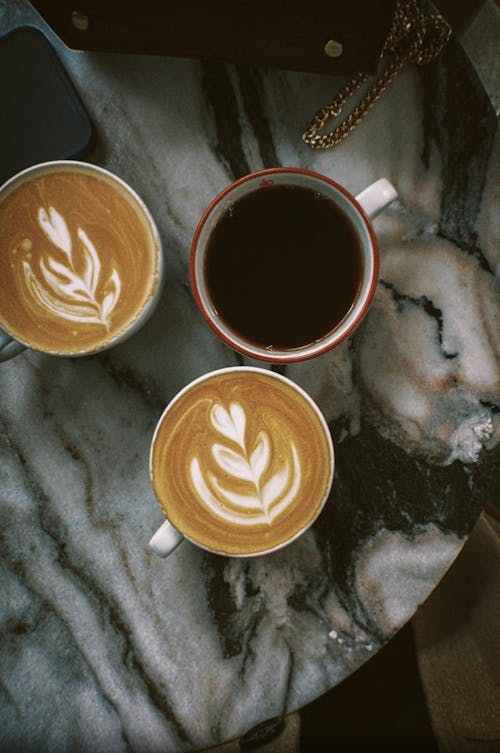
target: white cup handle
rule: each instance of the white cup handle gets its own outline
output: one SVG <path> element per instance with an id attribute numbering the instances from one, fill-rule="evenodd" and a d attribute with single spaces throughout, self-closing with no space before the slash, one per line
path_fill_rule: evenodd
<path id="1" fill-rule="evenodd" d="M 7 334 L 1 327 L 0 329 L 0 362 L 6 361 L 14 357 L 23 351 L 26 347 Z"/>
<path id="2" fill-rule="evenodd" d="M 176 548 L 184 539 L 181 533 L 167 520 L 164 521 L 164 522 L 152 537 L 149 542 L 149 546 L 159 557 L 166 557 L 173 552 Z"/>
<path id="3" fill-rule="evenodd" d="M 386 178 L 381 178 L 370 185 L 357 195 L 356 199 L 370 219 L 376 217 L 384 208 L 398 197 L 398 195 L 393 185 Z"/>

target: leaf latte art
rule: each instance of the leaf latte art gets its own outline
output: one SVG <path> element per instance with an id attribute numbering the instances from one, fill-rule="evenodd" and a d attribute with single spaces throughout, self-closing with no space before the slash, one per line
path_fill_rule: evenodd
<path id="1" fill-rule="evenodd" d="M 38 222 L 44 233 L 54 246 L 62 252 L 65 258 L 62 262 L 50 255 L 47 261 L 41 258 L 39 265 L 45 284 L 40 281 L 29 260 L 22 261 L 26 285 L 40 304 L 57 315 L 75 322 L 92 322 L 103 325 L 109 330 L 109 318 L 117 303 L 121 289 L 121 281 L 116 269 L 112 270 L 107 286 L 109 290 L 100 301 L 97 297 L 97 290 L 101 269 L 101 261 L 94 245 L 81 226 L 77 230 L 77 235 L 81 243 L 81 251 L 84 261 L 83 269 L 80 276 L 75 268 L 74 245 L 67 224 L 62 216 L 54 207 L 50 207 L 48 212 L 41 206 L 38 213 Z"/>
<path id="2" fill-rule="evenodd" d="M 150 463 L 154 492 L 170 523 L 185 536 L 209 550 L 226 554 L 251 555 L 281 546 L 307 528 L 319 513 L 328 493 L 333 473 L 333 452 L 328 429 L 315 404 L 288 379 L 267 370 L 249 367 L 235 367 L 212 372 L 189 385 L 174 398 L 161 417 L 153 438 Z"/>
<path id="3" fill-rule="evenodd" d="M 91 164 L 61 161 L 37 166 L 24 172 L 3 187 L 0 197 L 0 325 L 13 337 L 37 350 L 58 355 L 88 355 L 111 345 L 137 323 L 142 313 L 156 297 L 161 275 L 161 251 L 158 237 L 147 210 L 136 195 L 116 177 Z"/>
<path id="4" fill-rule="evenodd" d="M 224 437 L 237 445 L 237 450 L 226 444 L 214 443 L 211 449 L 221 475 L 209 471 L 205 475 L 198 457 L 194 457 L 190 464 L 191 479 L 200 499 L 214 515 L 232 523 L 251 525 L 258 523 L 270 523 L 292 503 L 300 487 L 301 468 L 297 451 L 294 444 L 290 441 L 290 453 L 282 468 L 272 472 L 272 441 L 267 431 L 259 431 L 254 448 L 248 448 L 245 437 L 246 417 L 244 408 L 237 403 L 231 403 L 228 411 L 218 403 L 214 406 L 210 415 L 212 426 Z M 232 480 L 242 481 L 248 485 L 248 491 L 238 492 L 220 480 L 220 475 Z M 266 479 L 271 468 L 271 475 Z"/>

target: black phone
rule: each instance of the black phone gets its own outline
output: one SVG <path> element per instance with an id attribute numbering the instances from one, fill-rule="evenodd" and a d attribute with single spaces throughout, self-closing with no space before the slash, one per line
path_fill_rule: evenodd
<path id="1" fill-rule="evenodd" d="M 0 37 L 0 185 L 24 168 L 37 163 L 57 159 L 77 159 L 83 157 L 94 141 L 94 130 L 93 125 L 80 97 L 48 38 L 37 27 L 21 26 Z"/>

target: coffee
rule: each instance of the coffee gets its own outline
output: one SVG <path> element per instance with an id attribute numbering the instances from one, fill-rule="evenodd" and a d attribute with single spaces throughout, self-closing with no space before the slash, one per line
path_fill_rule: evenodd
<path id="1" fill-rule="evenodd" d="M 271 185 L 262 186 L 243 196 L 228 207 L 218 220 L 208 239 L 204 270 L 208 297 L 221 319 L 244 340 L 264 348 L 283 350 L 298 348 L 322 339 L 345 319 L 355 302 L 363 274 L 363 255 L 358 233 L 350 218 L 334 201 L 310 188 L 296 185 Z"/>
<path id="2" fill-rule="evenodd" d="M 130 328 L 155 294 L 159 281 L 159 241 L 144 206 L 127 186 L 104 171 L 78 163 L 54 163 L 26 173 L 3 190 L 0 199 L 0 323 L 14 338 L 35 349 L 50 353 L 79 355 L 99 350 Z"/>
<path id="3" fill-rule="evenodd" d="M 398 197 L 388 179 L 381 178 L 354 196 L 343 186 L 327 176 L 300 168 L 276 167 L 253 172 L 233 182 L 216 195 L 200 218 L 193 236 L 190 257 L 190 281 L 195 300 L 208 325 L 229 346 L 246 356 L 274 363 L 291 363 L 319 356 L 342 342 L 355 331 L 369 310 L 377 286 L 379 263 L 377 238 L 370 220 Z"/>
<path id="4" fill-rule="evenodd" d="M 292 539 L 310 525 L 321 509 L 329 490 L 333 471 L 333 452 L 326 424 L 314 403 L 288 380 L 266 370 L 241 367 L 221 370 L 198 380 L 180 393 L 167 408 L 159 423 L 153 440 L 151 456 L 151 473 L 154 492 L 170 523 L 189 539 L 212 551 L 235 555 L 248 555 L 273 549 Z"/>

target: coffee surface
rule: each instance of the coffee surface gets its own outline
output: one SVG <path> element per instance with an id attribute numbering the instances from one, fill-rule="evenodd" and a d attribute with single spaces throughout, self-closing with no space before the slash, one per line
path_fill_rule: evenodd
<path id="1" fill-rule="evenodd" d="M 119 185 L 98 174 L 70 166 L 34 173 L 0 197 L 0 323 L 15 337 L 39 350 L 64 354 L 76 354 L 101 348 L 132 323 L 156 289 L 159 251 L 148 221 L 131 195 Z"/>
<path id="2" fill-rule="evenodd" d="M 214 375 L 198 383 L 175 400 L 163 416 L 156 433 L 151 456 L 151 468 L 154 491 L 170 522 L 189 538 L 209 549 L 230 554 L 251 554 L 277 546 L 304 529 L 318 513 L 329 486 L 332 471 L 330 449 L 322 422 L 310 404 L 288 384 L 275 377 L 242 370 Z"/>
<path id="3" fill-rule="evenodd" d="M 297 186 L 270 185 L 259 188 L 238 200 L 225 211 L 210 235 L 206 253 L 205 270 L 208 293 L 213 306 L 227 326 L 250 343 L 270 349 L 293 349 L 318 341 L 340 324 L 352 307 L 359 289 L 363 271 L 362 254 L 356 231 L 349 217 L 330 199 L 308 188 Z"/>

